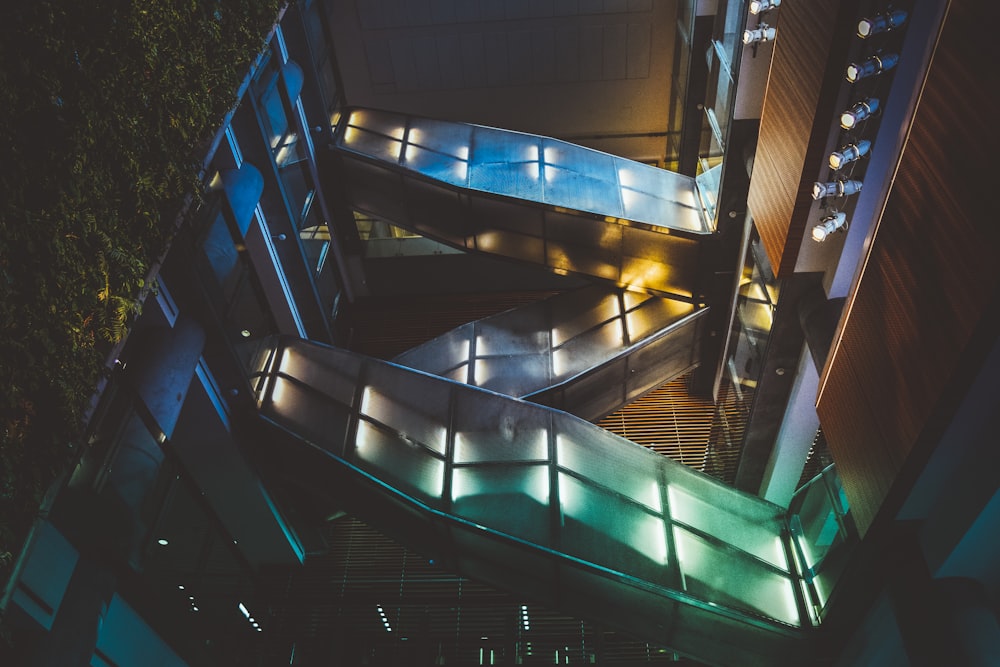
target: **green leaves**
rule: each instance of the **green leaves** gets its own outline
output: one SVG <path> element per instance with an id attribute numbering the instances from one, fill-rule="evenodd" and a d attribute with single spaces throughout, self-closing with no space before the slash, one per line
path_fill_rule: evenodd
<path id="1" fill-rule="evenodd" d="M 152 261 L 168 246 L 172 222 L 185 196 L 198 191 L 199 150 L 215 131 L 235 99 L 235 92 L 278 11 L 276 0 L 93 0 L 39 0 L 11 6 L 0 27 L 0 145 L 7 165 L 0 172 L 0 377 L 4 387 L 0 405 L 0 554 L 15 553 L 43 493 L 72 453 L 66 445 L 83 438 L 82 415 L 96 384 L 104 354 L 139 313 L 139 297 Z M 5 560 L 0 558 L 0 583 L 6 578 Z"/>

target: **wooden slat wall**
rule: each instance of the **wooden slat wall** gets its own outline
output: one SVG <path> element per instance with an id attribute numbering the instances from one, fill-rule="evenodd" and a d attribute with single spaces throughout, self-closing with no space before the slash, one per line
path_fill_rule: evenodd
<path id="1" fill-rule="evenodd" d="M 842 37 L 851 34 L 848 23 L 857 20 L 857 2 L 853 0 L 787 0 L 781 5 L 778 27 L 762 114 L 758 144 L 748 196 L 748 205 L 776 276 L 783 277 L 792 272 L 807 227 L 812 185 L 817 170 L 825 160 L 824 151 L 829 130 L 834 122 L 834 105 L 850 40 Z"/>
<path id="2" fill-rule="evenodd" d="M 988 116 L 1000 106 L 1000 82 L 987 47 L 992 41 L 990 21 L 977 18 L 970 1 L 953 0 L 946 19 L 892 189 L 858 287 L 848 302 L 847 312 L 821 383 L 818 413 L 860 529 L 866 532 L 891 491 L 901 493 L 913 469 L 928 454 L 950 417 L 958 374 L 968 373 L 969 359 L 980 353 L 968 346 L 974 336 L 997 337 L 996 314 L 987 311 L 1000 285 L 995 264 L 1000 253 L 1000 234 L 995 215 L 986 213 L 997 149 L 995 121 Z"/>

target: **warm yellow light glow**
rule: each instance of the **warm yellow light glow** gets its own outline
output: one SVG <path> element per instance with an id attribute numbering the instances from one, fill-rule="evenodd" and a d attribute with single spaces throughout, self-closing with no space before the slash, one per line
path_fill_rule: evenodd
<path id="1" fill-rule="evenodd" d="M 553 373 L 556 379 L 560 379 L 572 369 L 572 356 L 564 349 L 553 350 L 552 357 Z"/>
<path id="2" fill-rule="evenodd" d="M 369 387 L 365 387 L 363 391 L 361 404 L 360 413 L 367 416 L 371 416 L 371 399 L 372 389 Z"/>
<path id="3" fill-rule="evenodd" d="M 491 377 L 489 362 L 480 359 L 476 359 L 474 366 L 474 380 L 473 384 L 476 386 L 483 386 Z"/>
<path id="4" fill-rule="evenodd" d="M 271 395 L 271 401 L 273 406 L 280 411 L 283 406 L 284 400 L 284 386 L 287 381 L 280 377 L 275 377 Z"/>
<path id="5" fill-rule="evenodd" d="M 411 128 L 407 136 L 407 142 L 409 143 L 422 144 L 422 134 L 420 130 L 416 128 Z"/>
<path id="6" fill-rule="evenodd" d="M 359 136 L 359 131 L 354 127 L 350 126 L 346 128 L 344 135 L 344 144 L 350 144 L 357 140 Z"/>
<path id="7" fill-rule="evenodd" d="M 390 129 L 388 135 L 393 138 L 399 140 L 403 139 L 406 131 L 406 127 L 401 126 Z"/>
<path id="8" fill-rule="evenodd" d="M 498 232 L 492 232 L 492 231 L 477 235 L 476 240 L 477 247 L 480 251 L 487 252 L 494 252 L 499 248 L 502 237 Z"/>

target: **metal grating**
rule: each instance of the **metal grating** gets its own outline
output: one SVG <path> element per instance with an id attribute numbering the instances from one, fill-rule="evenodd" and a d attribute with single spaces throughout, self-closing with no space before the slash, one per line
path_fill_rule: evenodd
<path id="1" fill-rule="evenodd" d="M 715 406 L 710 399 L 692 395 L 688 389 L 691 375 L 687 374 L 664 384 L 619 411 L 596 423 L 607 430 L 699 470 L 704 470 Z"/>

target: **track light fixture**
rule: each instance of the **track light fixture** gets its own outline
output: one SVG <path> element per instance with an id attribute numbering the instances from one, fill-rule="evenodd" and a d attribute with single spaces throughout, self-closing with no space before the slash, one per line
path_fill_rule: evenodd
<path id="1" fill-rule="evenodd" d="M 871 18 L 864 18 L 859 21 L 857 29 L 857 33 L 859 37 L 866 39 L 876 34 L 893 30 L 901 26 L 906 20 L 908 15 L 905 10 L 898 9 L 886 11 Z"/>
<path id="2" fill-rule="evenodd" d="M 751 14 L 756 15 L 770 10 L 779 7 L 781 3 L 781 0 L 752 0 L 749 4 L 749 10 Z"/>
<path id="3" fill-rule="evenodd" d="M 743 32 L 742 40 L 744 45 L 748 45 L 765 42 L 774 41 L 776 34 L 776 29 L 764 23 L 760 23 L 756 29 L 748 29 Z"/>
<path id="4" fill-rule="evenodd" d="M 830 154 L 829 159 L 829 165 L 831 169 L 838 170 L 850 163 L 855 161 L 868 154 L 872 143 L 868 140 L 860 140 L 855 143 L 846 145 L 837 151 Z"/>
<path id="5" fill-rule="evenodd" d="M 835 212 L 834 214 L 824 217 L 819 224 L 815 225 L 812 230 L 812 237 L 814 241 L 823 242 L 833 233 L 840 230 L 846 230 L 847 226 L 846 219 L 846 214 L 842 212 Z"/>
<path id="6" fill-rule="evenodd" d="M 842 113 L 840 120 L 841 127 L 847 130 L 855 128 L 858 123 L 869 118 L 878 111 L 880 107 L 880 101 L 876 98 L 866 98 L 858 102 Z"/>
<path id="7" fill-rule="evenodd" d="M 856 194 L 862 190 L 862 182 L 858 180 L 853 180 L 839 179 L 835 181 L 825 182 L 814 182 L 812 193 L 813 200 L 818 200 L 827 197 L 842 197 Z"/>
<path id="8" fill-rule="evenodd" d="M 899 58 L 898 54 L 877 54 L 870 57 L 861 63 L 852 63 L 848 65 L 846 72 L 846 77 L 847 81 L 854 83 L 862 79 L 878 75 L 893 68 L 898 62 Z"/>

